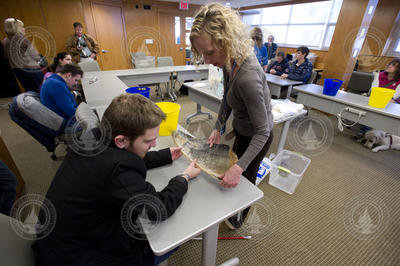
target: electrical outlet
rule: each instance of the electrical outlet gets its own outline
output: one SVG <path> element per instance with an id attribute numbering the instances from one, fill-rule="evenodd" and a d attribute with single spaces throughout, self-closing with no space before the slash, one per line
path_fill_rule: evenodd
<path id="1" fill-rule="evenodd" d="M 349 112 L 357 115 L 364 116 L 366 115 L 366 112 L 364 111 L 358 110 L 350 107 L 346 107 L 345 110 Z"/>

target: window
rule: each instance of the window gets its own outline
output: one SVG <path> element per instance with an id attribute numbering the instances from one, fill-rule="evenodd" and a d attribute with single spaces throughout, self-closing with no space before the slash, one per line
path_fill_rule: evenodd
<path id="1" fill-rule="evenodd" d="M 175 17 L 175 44 L 179 44 L 181 43 L 180 36 L 181 33 L 180 28 L 180 17 L 176 16 Z"/>
<path id="2" fill-rule="evenodd" d="M 330 1 L 325 1 L 291 5 L 280 6 L 258 9 L 242 11 L 241 13 L 243 22 L 251 26 L 258 26 L 263 30 L 265 42 L 268 35 L 273 35 L 277 43 L 281 45 L 296 46 L 305 45 L 311 48 L 324 49 L 329 48 L 340 11 L 342 0 L 332 0 Z"/>

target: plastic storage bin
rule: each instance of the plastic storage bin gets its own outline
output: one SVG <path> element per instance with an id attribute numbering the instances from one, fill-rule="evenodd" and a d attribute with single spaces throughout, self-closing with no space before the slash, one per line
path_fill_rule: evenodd
<path id="1" fill-rule="evenodd" d="M 269 184 L 289 194 L 293 194 L 297 186 L 300 182 L 303 176 L 311 161 L 310 159 L 300 154 L 286 150 L 282 150 L 272 161 L 271 170 L 269 180 Z"/>
<path id="2" fill-rule="evenodd" d="M 159 135 L 162 136 L 167 136 L 171 135 L 172 132 L 176 130 L 178 123 L 180 110 L 181 106 L 179 104 L 170 102 L 160 102 L 156 103 L 160 108 L 166 115 L 166 120 L 161 123 L 159 131 Z"/>
<path id="3" fill-rule="evenodd" d="M 127 93 L 136 94 L 140 94 L 147 98 L 150 98 L 150 88 L 146 87 L 131 87 L 125 90 Z"/>
<path id="4" fill-rule="evenodd" d="M 368 104 L 373 107 L 380 108 L 385 108 L 386 106 L 390 101 L 393 97 L 395 93 L 395 90 L 379 87 L 374 87 L 371 89 L 371 93 Z"/>
<path id="5" fill-rule="evenodd" d="M 337 93 L 343 83 L 343 81 L 338 79 L 334 79 L 326 78 L 324 81 L 323 94 L 331 96 L 336 96 Z"/>

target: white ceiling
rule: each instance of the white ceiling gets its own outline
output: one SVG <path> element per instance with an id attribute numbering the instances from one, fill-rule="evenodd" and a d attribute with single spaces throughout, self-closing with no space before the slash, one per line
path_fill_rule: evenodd
<path id="1" fill-rule="evenodd" d="M 202 5 L 213 2 L 218 2 L 223 4 L 227 3 L 231 3 L 231 7 L 238 8 L 243 7 L 254 6 L 263 4 L 267 4 L 290 1 L 288 0 L 266 0 L 262 1 L 258 0 L 188 0 L 189 5 L 192 4 L 198 5 Z M 173 2 L 181 2 L 178 0 L 160 0 L 158 1 Z"/>

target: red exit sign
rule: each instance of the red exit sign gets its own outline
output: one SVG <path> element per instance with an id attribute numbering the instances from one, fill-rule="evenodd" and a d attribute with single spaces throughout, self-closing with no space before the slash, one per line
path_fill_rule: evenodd
<path id="1" fill-rule="evenodd" d="M 188 5 L 188 1 L 180 1 L 179 4 L 179 9 L 184 10 L 188 10 L 189 6 Z"/>

